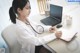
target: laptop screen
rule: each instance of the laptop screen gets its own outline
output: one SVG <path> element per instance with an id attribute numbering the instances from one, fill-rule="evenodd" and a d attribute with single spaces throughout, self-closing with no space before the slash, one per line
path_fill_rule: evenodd
<path id="1" fill-rule="evenodd" d="M 60 6 L 55 5 L 51 4 L 50 5 L 50 17 L 53 17 L 60 20 L 61 22 L 62 18 L 62 9 L 64 9 Z"/>

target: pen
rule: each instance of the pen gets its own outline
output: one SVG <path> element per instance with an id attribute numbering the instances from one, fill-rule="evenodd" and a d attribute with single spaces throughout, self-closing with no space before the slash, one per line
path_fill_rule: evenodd
<path id="1" fill-rule="evenodd" d="M 79 33 L 77 32 L 74 34 L 77 35 Z"/>

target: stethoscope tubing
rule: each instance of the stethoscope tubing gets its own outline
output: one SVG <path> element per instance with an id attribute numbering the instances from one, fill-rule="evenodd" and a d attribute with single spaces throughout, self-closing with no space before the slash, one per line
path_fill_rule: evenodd
<path id="1" fill-rule="evenodd" d="M 44 33 L 44 28 L 40 25 L 36 25 L 38 26 L 36 27 L 41 26 L 43 30 L 41 33 L 36 31 L 30 23 L 29 23 L 31 27 L 37 34 L 40 34 Z"/>

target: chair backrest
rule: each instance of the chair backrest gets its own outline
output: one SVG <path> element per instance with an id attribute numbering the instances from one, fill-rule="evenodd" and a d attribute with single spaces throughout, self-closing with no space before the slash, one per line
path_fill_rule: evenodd
<path id="1" fill-rule="evenodd" d="M 2 36 L 5 41 L 7 44 L 9 48 L 9 52 L 12 53 L 20 53 L 21 46 L 18 42 L 16 36 L 17 36 L 15 30 L 15 25 L 13 24 L 5 28 L 2 32 Z"/>

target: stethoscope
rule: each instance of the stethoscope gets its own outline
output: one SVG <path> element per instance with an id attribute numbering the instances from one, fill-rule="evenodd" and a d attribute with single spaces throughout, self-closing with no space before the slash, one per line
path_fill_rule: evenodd
<path id="1" fill-rule="evenodd" d="M 44 27 L 40 25 L 37 25 L 36 28 L 37 30 L 34 29 L 34 28 L 30 23 L 29 21 L 28 23 L 31 27 L 37 34 L 41 34 L 44 33 Z"/>

